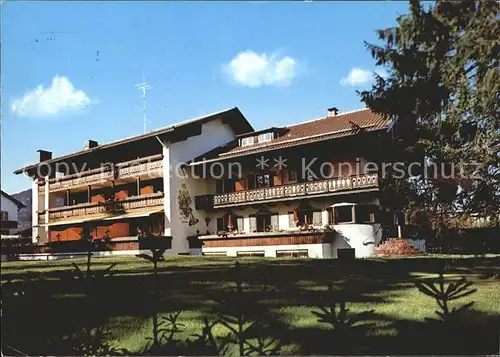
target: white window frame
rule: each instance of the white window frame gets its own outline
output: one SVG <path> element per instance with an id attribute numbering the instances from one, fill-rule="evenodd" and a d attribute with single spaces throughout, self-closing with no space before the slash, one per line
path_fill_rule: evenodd
<path id="1" fill-rule="evenodd" d="M 264 142 L 272 141 L 274 138 L 274 133 L 272 132 L 268 132 L 270 133 L 266 133 L 260 134 L 258 136 L 258 141 L 259 143 Z"/>
<path id="2" fill-rule="evenodd" d="M 241 141 L 240 146 L 249 146 L 254 144 L 255 138 L 256 137 L 244 137 L 246 138 L 242 138 Z"/>

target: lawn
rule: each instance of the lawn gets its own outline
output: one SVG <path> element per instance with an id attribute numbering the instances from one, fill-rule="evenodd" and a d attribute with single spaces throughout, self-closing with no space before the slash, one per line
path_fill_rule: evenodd
<path id="1" fill-rule="evenodd" d="M 247 336 L 260 336 L 280 343 L 280 354 L 328 354 L 351 353 L 380 354 L 429 354 L 449 353 L 490 354 L 499 352 L 500 302 L 500 256 L 433 256 L 403 259 L 363 259 L 354 261 L 264 258 L 239 258 L 240 269 L 234 268 L 235 258 L 178 256 L 159 262 L 157 276 L 153 276 L 152 263 L 138 257 L 96 258 L 92 259 L 92 270 L 102 271 L 112 263 L 116 263 L 111 275 L 89 282 L 76 278 L 73 262 L 85 269 L 85 259 L 33 262 L 2 262 L 2 346 L 4 354 L 14 354 L 16 350 L 29 355 L 65 355 L 97 352 L 85 346 L 105 345 L 112 348 L 125 349 L 127 354 L 141 354 L 152 341 L 154 316 L 160 321 L 160 333 L 170 327 L 164 318 L 178 312 L 179 331 L 171 340 L 184 341 L 202 332 L 205 318 L 210 322 L 221 316 L 240 313 L 246 321 L 259 321 Z M 449 303 L 450 311 L 472 301 L 472 306 L 456 314 L 450 313 L 445 322 L 438 322 L 439 317 L 435 311 L 439 309 L 435 299 L 419 291 L 414 283 L 435 278 L 444 268 L 445 290 L 450 282 L 465 277 L 476 291 Z M 331 323 L 320 322 L 316 313 L 335 301 L 337 310 L 344 303 L 348 310 L 346 319 L 342 314 L 326 317 Z M 163 354 L 212 354 L 184 344 L 184 350 L 164 348 Z M 211 329 L 217 340 L 229 332 L 221 323 Z M 238 354 L 238 348 L 229 344 L 225 354 Z M 242 282 L 242 293 L 235 293 L 235 279 Z"/>

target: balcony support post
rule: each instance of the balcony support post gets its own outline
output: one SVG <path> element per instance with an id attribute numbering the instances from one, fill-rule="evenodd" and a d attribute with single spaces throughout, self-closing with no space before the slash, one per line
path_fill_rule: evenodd
<path id="1" fill-rule="evenodd" d="M 66 192 L 66 204 L 64 205 L 69 206 L 71 205 L 70 198 L 70 189 L 67 189 Z"/>
<path id="2" fill-rule="evenodd" d="M 140 178 L 138 175 L 136 179 L 137 189 L 137 195 L 140 195 Z"/>
<path id="3" fill-rule="evenodd" d="M 87 202 L 90 203 L 91 203 L 91 185 L 88 185 L 87 188 L 87 192 L 88 198 Z"/>

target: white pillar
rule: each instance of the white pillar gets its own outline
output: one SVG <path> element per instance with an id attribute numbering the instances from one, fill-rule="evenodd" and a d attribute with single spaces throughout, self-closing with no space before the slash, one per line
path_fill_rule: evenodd
<path id="1" fill-rule="evenodd" d="M 46 176 L 45 179 L 44 204 L 44 208 L 46 212 L 45 215 L 45 223 L 44 236 L 44 242 L 48 242 L 49 240 L 49 231 L 48 227 L 49 219 L 49 214 L 48 210 L 50 207 L 49 202 L 50 204 L 49 191 L 49 176 Z"/>
<path id="2" fill-rule="evenodd" d="M 171 214 L 170 189 L 170 174 L 171 176 L 170 167 L 170 150 L 168 146 L 168 143 L 162 142 L 163 146 L 163 180 L 164 202 L 164 233 L 167 237 L 172 235 Z"/>
<path id="3" fill-rule="evenodd" d="M 322 211 L 322 226 L 328 225 L 332 223 L 333 222 L 329 222 L 329 218 L 328 209 L 326 209 Z"/>
<path id="4" fill-rule="evenodd" d="M 36 244 L 36 238 L 39 234 L 39 223 L 38 218 L 39 204 L 38 200 L 39 196 L 38 184 L 38 180 L 39 179 L 35 178 L 32 183 L 32 242 Z"/>

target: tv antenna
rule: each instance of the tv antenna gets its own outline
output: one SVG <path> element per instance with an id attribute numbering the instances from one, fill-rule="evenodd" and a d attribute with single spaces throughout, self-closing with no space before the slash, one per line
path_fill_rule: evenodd
<path id="1" fill-rule="evenodd" d="M 143 74 L 143 79 L 142 83 L 136 84 L 135 87 L 141 91 L 141 96 L 143 100 L 143 115 L 144 133 L 148 132 L 147 131 L 147 124 L 146 103 L 146 92 L 151 89 L 154 88 L 146 82 L 144 75 Z"/>

